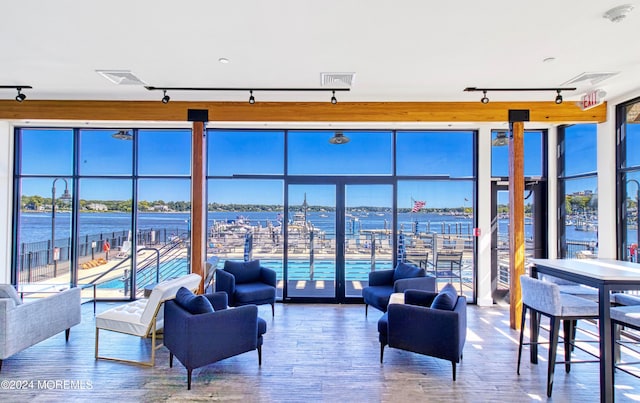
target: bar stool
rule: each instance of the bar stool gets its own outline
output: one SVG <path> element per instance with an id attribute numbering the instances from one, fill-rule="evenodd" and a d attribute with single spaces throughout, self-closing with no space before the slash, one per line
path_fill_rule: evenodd
<path id="1" fill-rule="evenodd" d="M 558 285 L 533 278 L 526 275 L 520 276 L 522 295 L 522 321 L 518 353 L 517 374 L 520 374 L 520 365 L 523 345 L 534 345 L 543 344 L 538 342 L 539 330 L 538 326 L 531 328 L 531 342 L 523 343 L 526 313 L 529 309 L 531 315 L 543 315 L 550 318 L 547 390 L 547 396 L 551 398 L 555 364 L 564 362 L 566 372 L 570 373 L 570 362 L 600 362 L 598 361 L 571 361 L 571 352 L 574 341 L 572 339 L 573 329 L 579 319 L 598 319 L 598 303 L 568 294 L 561 294 Z M 565 360 L 556 362 L 556 358 L 560 321 L 563 321 L 564 328 L 563 332 L 565 356 Z"/>
<path id="2" fill-rule="evenodd" d="M 620 332 L 620 325 L 640 332 L 640 305 L 628 305 L 626 306 L 620 306 L 611 308 L 612 339 L 615 343 L 614 354 L 619 352 L 618 346 L 626 344 L 621 341 Z M 614 360 L 613 367 L 637 378 L 640 378 L 637 372 L 632 371 L 624 368 L 628 366 L 640 364 L 640 362 L 624 362 L 620 360 Z M 625 299 L 625 302 L 637 302 L 637 297 L 627 295 L 627 297 L 631 297 L 631 299 Z M 620 354 L 615 354 L 618 359 Z M 632 344 L 637 344 L 637 342 L 633 342 Z M 636 353 L 639 351 L 633 351 Z"/>

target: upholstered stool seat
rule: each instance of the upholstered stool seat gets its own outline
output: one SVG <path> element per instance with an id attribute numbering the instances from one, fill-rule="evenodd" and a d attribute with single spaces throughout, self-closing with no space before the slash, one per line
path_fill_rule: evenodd
<path id="1" fill-rule="evenodd" d="M 573 336 L 577 319 L 597 319 L 599 315 L 598 303 L 570 294 L 561 293 L 559 284 L 532 278 L 526 275 L 520 276 L 522 295 L 522 320 L 518 353 L 517 372 L 519 376 L 519 373 L 523 344 L 538 344 L 538 335 L 539 329 L 536 325 L 531 327 L 531 338 L 530 343 L 523 343 L 527 309 L 531 311 L 531 315 L 541 314 L 550 318 L 549 354 L 548 360 L 547 396 L 551 398 L 558 340 L 559 336 L 559 325 L 561 320 L 564 325 L 564 337 L 565 357 L 564 361 L 566 372 L 570 372 L 571 354 L 573 343 Z M 532 362 L 537 364 L 537 357 L 532 357 Z M 580 361 L 584 362 L 594 362 L 592 361 Z"/>

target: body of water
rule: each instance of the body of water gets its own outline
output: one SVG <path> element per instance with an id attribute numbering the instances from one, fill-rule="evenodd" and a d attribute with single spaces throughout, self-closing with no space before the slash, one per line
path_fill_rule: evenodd
<path id="1" fill-rule="evenodd" d="M 399 213 L 398 224 L 404 233 L 421 232 L 452 233 L 471 234 L 473 225 L 470 217 L 430 213 Z M 79 226 L 80 236 L 105 233 L 125 231 L 131 227 L 131 213 L 111 213 L 80 213 Z M 189 213 L 138 213 L 138 226 L 139 230 L 161 229 L 166 228 L 178 235 L 189 232 Z M 20 243 L 44 241 L 51 239 L 51 213 L 43 213 L 27 212 L 20 215 Z M 391 213 L 364 213 L 359 215 L 355 214 L 346 217 L 346 235 L 357 234 L 360 230 L 391 229 L 392 224 Z M 280 226 L 277 212 L 208 212 L 208 227 L 212 226 L 215 221 L 222 222 L 237 220 L 240 216 L 251 225 Z M 307 218 L 316 228 L 324 232 L 329 239 L 335 236 L 335 212 L 308 212 Z M 67 212 L 56 212 L 56 239 L 70 237 L 71 214 Z M 597 231 L 578 231 L 575 226 L 567 226 L 567 239 L 575 241 L 597 241 Z M 499 233 L 507 235 L 508 219 L 498 219 Z M 533 236 L 532 224 L 525 222 L 525 237 L 530 240 Z M 638 232 L 634 229 L 629 229 L 629 239 L 632 243 L 636 238 Z"/>

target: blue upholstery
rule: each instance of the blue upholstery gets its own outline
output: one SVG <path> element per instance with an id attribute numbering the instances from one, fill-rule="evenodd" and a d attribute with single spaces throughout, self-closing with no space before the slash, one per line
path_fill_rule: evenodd
<path id="1" fill-rule="evenodd" d="M 188 312 L 192 314 L 200 314 L 214 312 L 214 309 L 211 303 L 207 298 L 202 295 L 194 295 L 191 291 L 184 287 L 181 287 L 176 293 L 175 302 Z"/>
<path id="2" fill-rule="evenodd" d="M 170 351 L 170 367 L 172 367 L 174 356 L 187 368 L 187 387 L 191 389 L 191 378 L 192 370 L 248 351 L 258 350 L 259 366 L 261 362 L 261 347 L 263 343 L 263 336 L 266 332 L 266 322 L 258 317 L 258 311 L 255 305 L 244 306 L 233 309 L 226 309 L 227 295 L 223 292 L 204 295 L 215 309 L 215 312 L 194 315 L 185 310 L 174 300 L 166 301 L 164 307 L 164 344 Z"/>
<path id="3" fill-rule="evenodd" d="M 363 288 L 362 294 L 364 299 L 365 307 L 365 314 L 368 314 L 368 306 L 370 305 L 383 312 L 386 312 L 390 296 L 393 293 L 404 292 L 410 289 L 414 289 L 428 291 L 436 291 L 435 277 L 427 276 L 424 269 L 404 263 L 399 263 L 395 269 L 370 272 L 368 286 Z"/>
<path id="4" fill-rule="evenodd" d="M 467 323 L 466 314 L 467 306 L 466 297 L 456 295 L 455 304 L 452 310 L 443 310 L 407 303 L 407 301 L 423 301 L 434 300 L 434 293 L 415 290 L 405 292 L 405 304 L 390 304 L 387 313 L 383 315 L 378 322 L 379 340 L 381 345 L 380 356 L 381 364 L 383 361 L 384 347 L 387 346 L 451 361 L 453 370 L 453 380 L 456 381 L 456 364 L 462 359 L 462 352 L 466 339 Z M 437 295 L 446 295 L 446 299 L 451 297 L 445 292 Z"/>
<path id="5" fill-rule="evenodd" d="M 419 277 L 424 277 L 425 275 L 424 271 L 418 267 L 402 262 L 400 262 L 396 267 L 393 274 L 393 280 L 394 282 L 401 279 Z"/>
<path id="6" fill-rule="evenodd" d="M 216 270 L 215 275 L 215 290 L 227 292 L 230 306 L 234 306 L 270 304 L 272 308 L 272 316 L 275 312 L 274 307 L 276 295 L 276 271 L 260 266 L 259 260 L 255 260 L 247 262 L 239 262 L 226 260 L 223 269 Z"/>
<path id="7" fill-rule="evenodd" d="M 248 283 L 260 281 L 260 264 L 259 260 L 246 261 L 231 261 L 227 260 L 229 261 L 225 261 L 224 270 L 234 275 L 237 283 Z"/>

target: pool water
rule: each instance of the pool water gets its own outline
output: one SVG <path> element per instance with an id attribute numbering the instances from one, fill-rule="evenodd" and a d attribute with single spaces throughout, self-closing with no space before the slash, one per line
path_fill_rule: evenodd
<path id="1" fill-rule="evenodd" d="M 368 281 L 368 274 L 371 270 L 371 264 L 370 260 L 349 260 L 346 265 L 346 281 Z M 314 262 L 313 276 L 313 280 L 318 280 L 331 281 L 335 279 L 336 266 L 334 260 L 320 260 Z M 291 260 L 288 263 L 288 279 L 292 281 L 305 280 L 311 280 L 309 261 Z M 160 279 L 165 279 L 167 276 L 167 271 L 170 270 L 172 276 L 186 275 L 188 266 L 186 260 L 182 259 L 178 259 L 160 264 Z M 283 262 L 280 260 L 272 260 L 266 259 L 260 261 L 262 266 L 275 270 L 279 279 L 283 279 Z M 124 287 L 124 283 L 122 279 L 118 278 L 97 285 L 98 288 L 120 289 Z M 391 269 L 391 261 L 376 261 L 376 270 Z M 217 267 L 223 267 L 225 261 L 220 261 Z"/>

